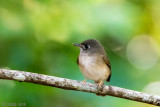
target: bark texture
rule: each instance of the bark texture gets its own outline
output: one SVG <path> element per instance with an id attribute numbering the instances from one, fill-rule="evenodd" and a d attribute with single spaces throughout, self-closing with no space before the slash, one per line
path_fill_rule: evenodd
<path id="1" fill-rule="evenodd" d="M 104 85 L 103 89 L 101 90 L 98 89 L 96 84 L 88 83 L 84 83 L 79 81 L 68 79 L 51 76 L 40 74 L 28 72 L 13 70 L 4 69 L 0 69 L 0 79 L 2 79 L 13 80 L 26 82 L 38 84 L 42 85 L 55 87 L 70 90 L 81 91 L 86 92 L 93 93 L 104 96 L 107 95 L 108 95 L 121 98 L 132 100 L 136 101 L 150 104 L 160 106 L 160 96 L 156 95 L 152 95 L 136 91 L 131 90 L 118 87 L 114 86 L 108 86 Z"/>

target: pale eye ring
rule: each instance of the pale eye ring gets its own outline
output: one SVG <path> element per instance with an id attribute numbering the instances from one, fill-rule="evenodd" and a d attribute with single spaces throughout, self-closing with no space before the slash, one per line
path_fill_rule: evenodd
<path id="1" fill-rule="evenodd" d="M 86 49 L 90 48 L 90 45 L 86 44 L 85 46 L 85 50 Z"/>

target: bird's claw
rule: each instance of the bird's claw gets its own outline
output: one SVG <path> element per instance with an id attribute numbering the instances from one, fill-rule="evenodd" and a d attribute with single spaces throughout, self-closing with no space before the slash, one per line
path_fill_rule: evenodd
<path id="1" fill-rule="evenodd" d="M 103 81 L 100 81 L 97 85 L 98 90 L 103 90 Z"/>
<path id="2" fill-rule="evenodd" d="M 85 79 L 81 82 L 83 82 L 84 85 L 86 83 L 86 79 Z"/>

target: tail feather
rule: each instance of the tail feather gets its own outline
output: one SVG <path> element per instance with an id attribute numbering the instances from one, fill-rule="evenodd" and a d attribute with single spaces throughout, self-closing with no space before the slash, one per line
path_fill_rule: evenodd
<path id="1" fill-rule="evenodd" d="M 106 80 L 108 82 L 110 82 L 111 77 L 111 73 Z"/>

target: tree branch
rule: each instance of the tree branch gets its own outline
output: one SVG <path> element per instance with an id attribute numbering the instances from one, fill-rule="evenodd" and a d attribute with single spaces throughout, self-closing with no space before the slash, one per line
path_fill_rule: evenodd
<path id="1" fill-rule="evenodd" d="M 68 79 L 56 77 L 50 76 L 34 73 L 21 71 L 11 70 L 4 69 L 0 69 L 0 79 L 4 79 L 20 81 L 32 83 L 38 84 L 42 85 L 55 87 L 70 90 L 81 91 L 86 92 L 93 93 L 104 96 L 104 95 L 108 95 L 116 97 L 118 97 L 122 98 L 136 101 L 150 104 L 160 106 L 160 96 L 154 95 L 152 95 L 136 91 L 126 89 L 113 86 L 104 86 L 103 90 L 98 90 L 97 86 L 96 84 L 88 83 L 84 83 L 79 81 Z"/>

